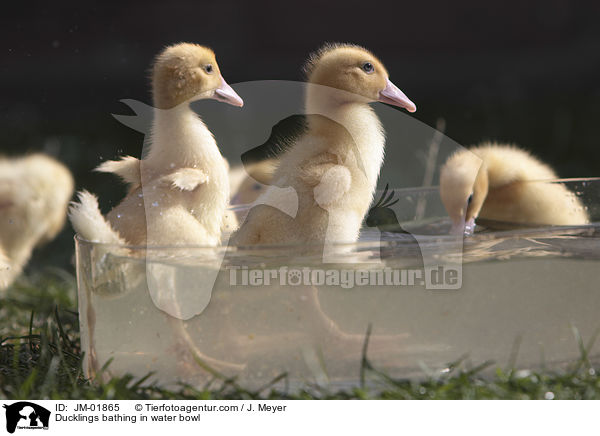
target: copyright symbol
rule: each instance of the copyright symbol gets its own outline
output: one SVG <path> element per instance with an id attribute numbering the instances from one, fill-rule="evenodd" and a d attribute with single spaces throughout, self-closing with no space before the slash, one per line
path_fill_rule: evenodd
<path id="1" fill-rule="evenodd" d="M 142 411 L 143 407 L 141 404 L 136 404 L 135 406 L 135 410 L 138 411 Z"/>

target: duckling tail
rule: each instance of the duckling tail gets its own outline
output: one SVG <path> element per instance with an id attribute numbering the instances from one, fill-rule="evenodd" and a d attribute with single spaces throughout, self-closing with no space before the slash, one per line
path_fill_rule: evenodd
<path id="1" fill-rule="evenodd" d="M 94 242 L 124 245 L 127 245 L 126 241 L 116 232 L 101 214 L 96 196 L 84 190 L 78 193 L 79 203 L 72 201 L 69 211 L 69 218 L 74 229 L 81 237 L 89 241 Z"/>

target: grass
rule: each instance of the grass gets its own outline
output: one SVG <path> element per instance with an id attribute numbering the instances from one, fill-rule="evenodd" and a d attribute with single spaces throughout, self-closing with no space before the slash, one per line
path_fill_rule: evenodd
<path id="1" fill-rule="evenodd" d="M 23 276 L 0 299 L 0 399 L 266 399 L 600 399 L 600 376 L 588 359 L 586 350 L 590 349 L 593 342 L 585 345 L 575 329 L 575 338 L 580 346 L 581 358 L 562 371 L 497 370 L 492 376 L 482 371 L 495 366 L 491 361 L 470 369 L 464 358 L 449 364 L 444 374 L 425 377 L 419 381 L 392 378 L 374 368 L 368 360 L 368 333 L 365 342 L 361 371 L 357 376 L 360 387 L 335 392 L 316 386 L 307 386 L 303 391 L 292 393 L 278 391 L 270 384 L 256 391 L 249 391 L 240 387 L 237 380 L 223 378 L 216 372 L 214 382 L 202 389 L 184 385 L 174 390 L 164 389 L 155 384 L 148 385 L 145 378 L 137 379 L 129 375 L 113 378 L 106 382 L 98 383 L 86 380 L 81 369 L 81 353 L 76 302 L 76 284 L 73 275 L 61 269 L 52 269 Z"/>

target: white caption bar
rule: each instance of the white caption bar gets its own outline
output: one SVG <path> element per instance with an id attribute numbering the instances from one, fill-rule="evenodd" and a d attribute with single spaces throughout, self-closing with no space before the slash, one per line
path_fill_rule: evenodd
<path id="1" fill-rule="evenodd" d="M 44 429 L 43 435 L 107 435 L 111 431 L 121 434 L 144 431 L 157 432 L 189 432 L 193 434 L 252 434 L 259 432 L 263 435 L 300 434 L 372 434 L 382 431 L 398 434 L 488 435 L 527 434 L 561 435 L 568 434 L 586 434 L 597 427 L 598 402 L 591 401 L 349 401 L 142 401 L 0 401 L 4 408 L 0 414 L 0 434 L 13 433 L 17 435 L 40 434 L 33 431 Z"/>

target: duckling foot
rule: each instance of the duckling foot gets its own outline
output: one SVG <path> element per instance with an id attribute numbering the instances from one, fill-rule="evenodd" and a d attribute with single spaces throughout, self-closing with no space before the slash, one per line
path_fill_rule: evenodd
<path id="1" fill-rule="evenodd" d="M 315 286 L 304 289 L 300 297 L 302 301 L 303 317 L 311 320 L 312 335 L 315 345 L 323 350 L 323 352 L 336 358 L 353 358 L 361 355 L 365 339 L 364 334 L 354 334 L 343 331 L 338 324 L 327 315 L 322 309 L 318 295 L 318 290 Z M 399 348 L 410 334 L 404 333 L 388 335 L 371 335 L 369 342 L 369 354 L 379 358 L 383 358 Z"/>
<path id="2" fill-rule="evenodd" d="M 178 361 L 181 375 L 185 376 L 197 373 L 199 367 L 203 370 L 213 375 L 218 375 L 223 372 L 228 376 L 236 374 L 244 370 L 246 366 L 245 364 L 230 362 L 210 357 L 202 352 L 196 345 L 190 336 L 184 325 L 183 321 L 176 319 L 171 319 L 170 321 L 173 331 L 176 336 L 174 350 L 180 358 Z"/>

